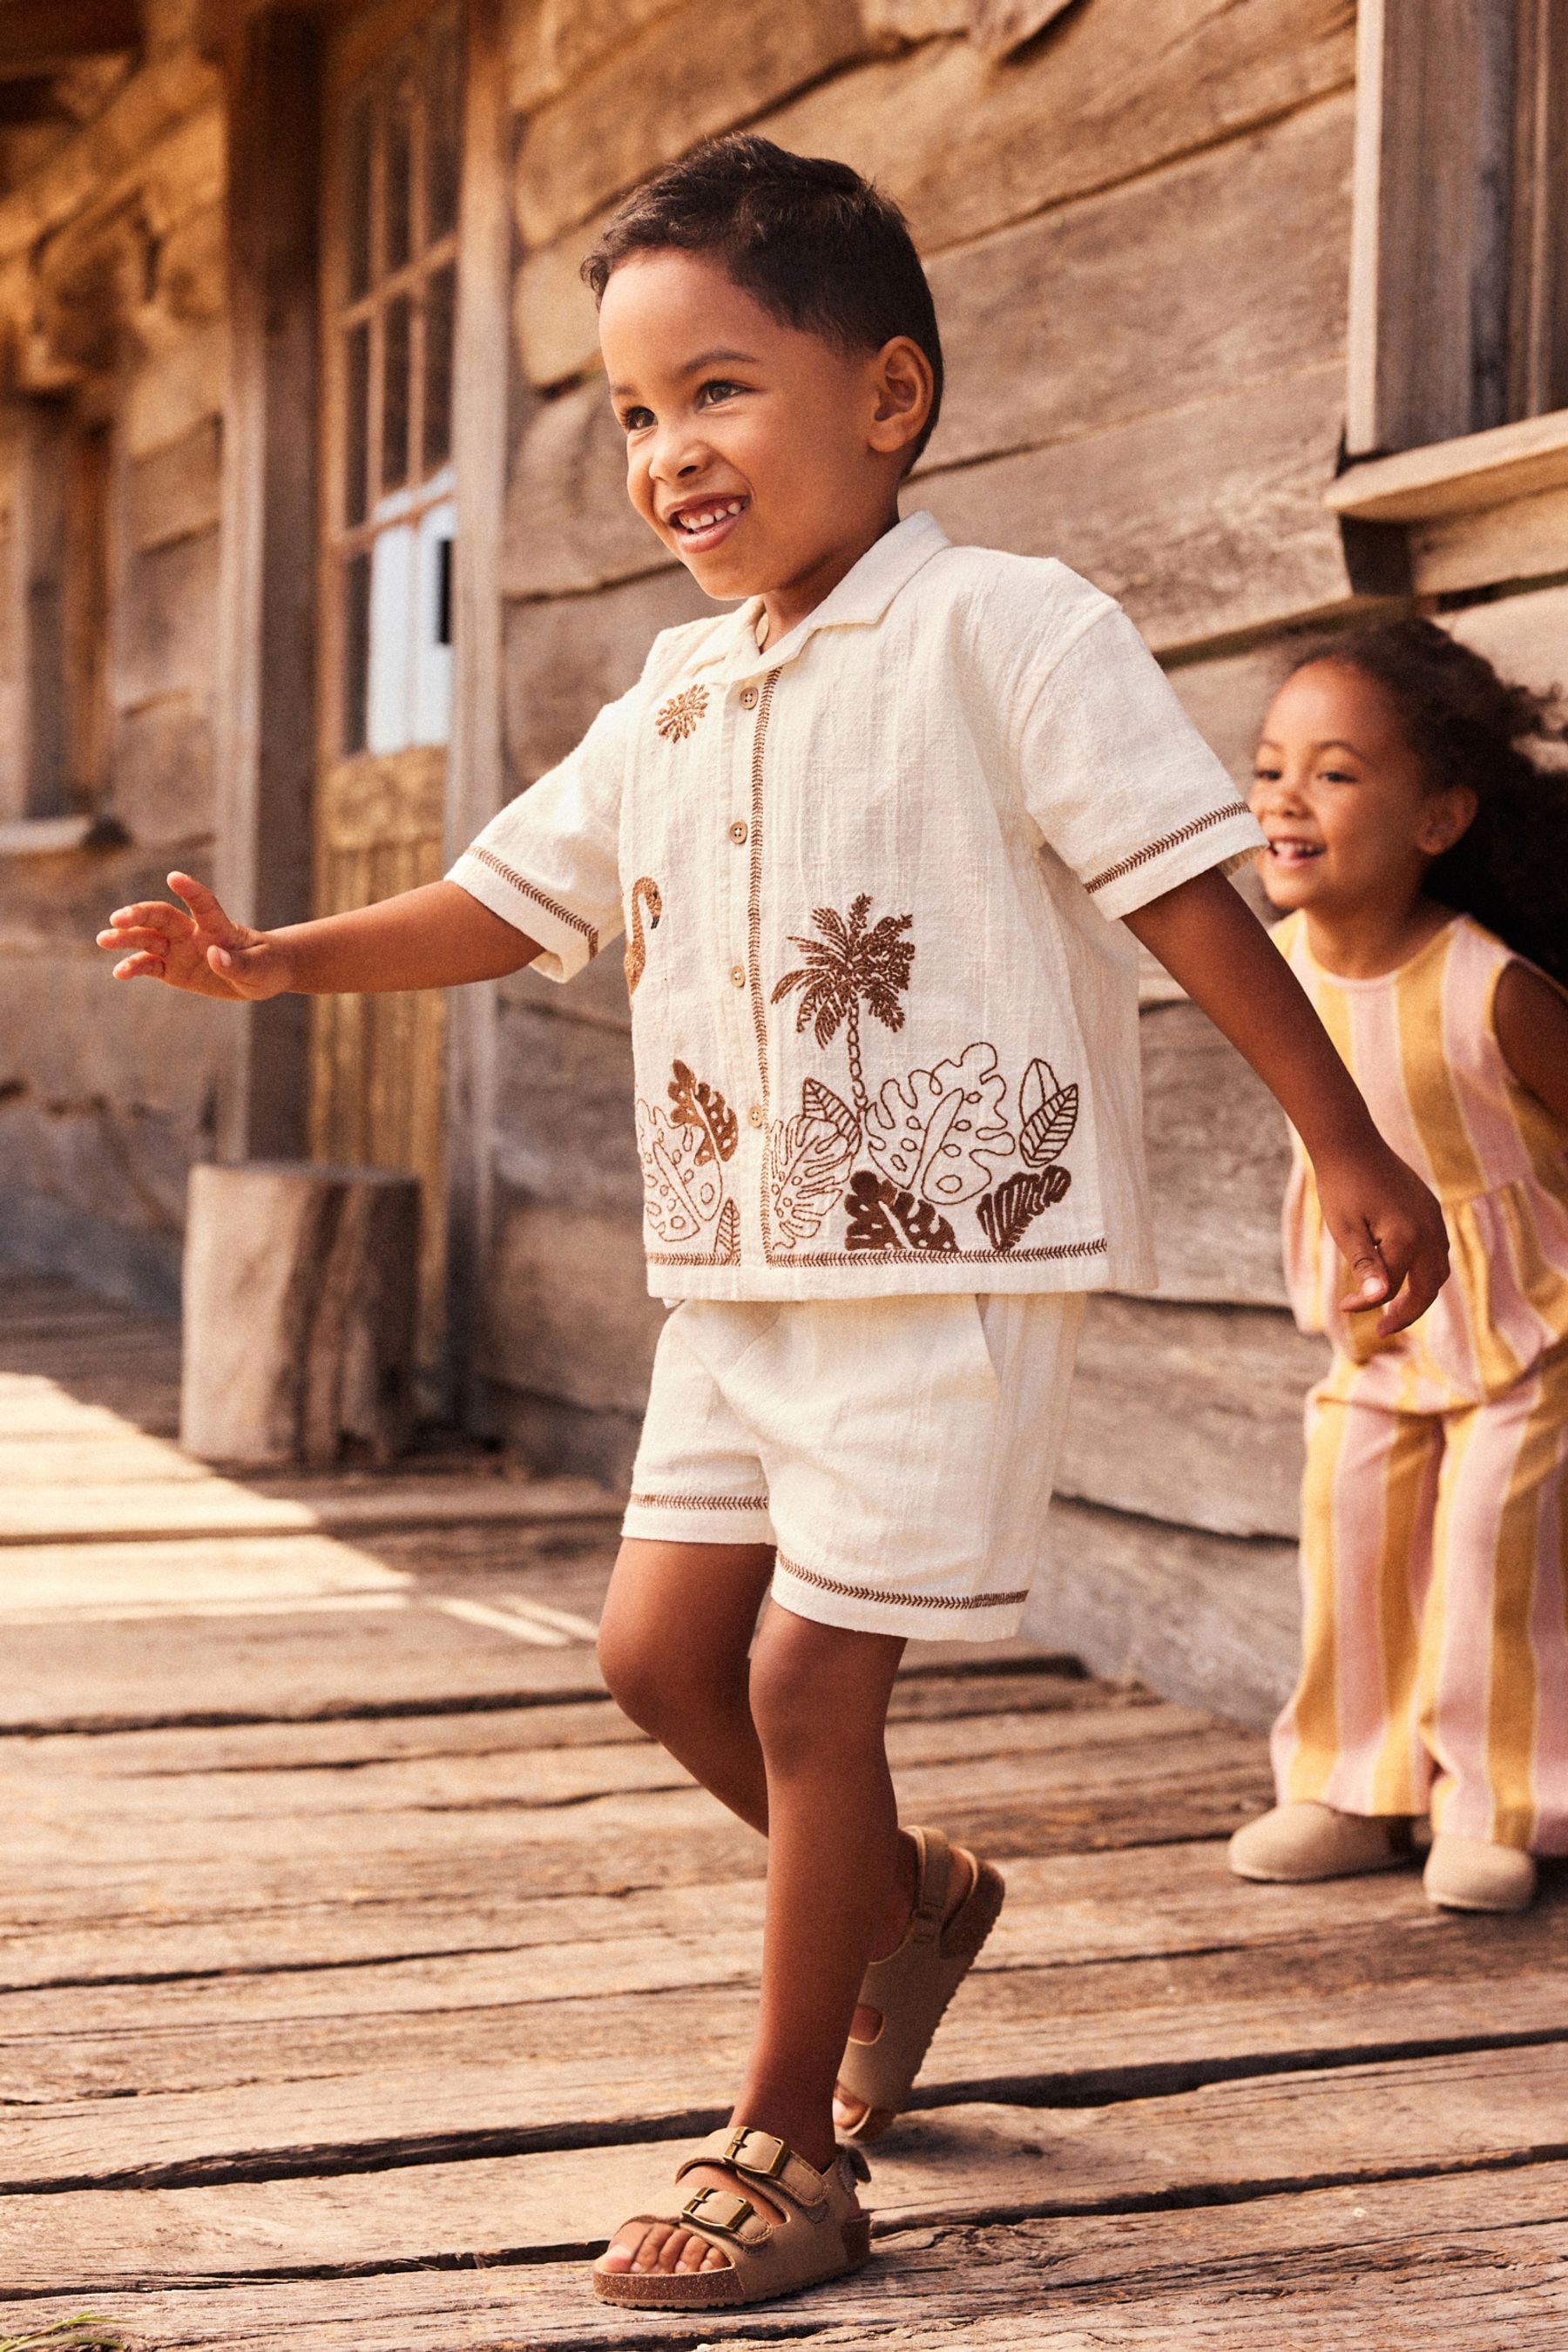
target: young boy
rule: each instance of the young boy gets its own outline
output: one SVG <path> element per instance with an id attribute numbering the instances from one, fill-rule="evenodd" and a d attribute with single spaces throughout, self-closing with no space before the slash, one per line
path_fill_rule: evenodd
<path id="1" fill-rule="evenodd" d="M 844 2273 L 867 2257 L 854 2149 L 899 2112 L 939 2018 L 1001 1906 L 997 1873 L 927 1832 L 900 1832 L 882 1738 L 888 1696 L 906 1638 L 1005 1636 L 1016 1629 L 1037 1559 L 1085 1291 L 1153 1282 L 1140 1130 L 1135 939 L 1150 947 L 1271 1087 L 1314 1159 L 1324 1213 L 1358 1288 L 1395 1330 L 1430 1304 L 1447 1266 L 1436 1204 L 1386 1148 L 1291 974 L 1219 870 L 1262 837 L 1119 608 L 1058 563 L 951 546 L 928 515 L 898 520 L 899 488 L 936 422 L 942 360 L 929 290 L 900 215 L 850 170 L 739 136 L 712 142 L 633 194 L 587 265 L 635 508 L 710 595 L 741 609 L 661 635 L 635 688 L 600 714 L 577 751 L 490 823 L 445 881 L 355 913 L 263 934 L 232 923 L 199 882 L 170 877 L 189 911 L 143 903 L 110 919 L 117 972 L 224 996 L 441 987 L 533 965 L 564 982 L 626 926 L 651 1288 L 676 1307 L 665 1328 L 600 1647 L 607 1684 L 628 1712 L 770 1843 L 760 2021 L 731 2124 L 685 2172 L 669 2213 L 625 2224 L 595 2272 L 599 2294 L 660 2306 L 749 2303 Z"/>

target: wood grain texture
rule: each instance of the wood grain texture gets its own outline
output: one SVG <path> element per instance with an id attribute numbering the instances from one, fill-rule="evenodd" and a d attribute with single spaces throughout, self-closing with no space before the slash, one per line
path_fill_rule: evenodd
<path id="1" fill-rule="evenodd" d="M 1301 1419 L 1304 1394 L 1328 1366 L 1327 1343 L 1297 1333 L 1289 1318 L 1276 1310 L 1178 1304 L 1099 1295 L 1089 1303 L 1058 1490 L 1062 1495 L 1186 1528 L 1235 1536 L 1295 1537 L 1303 1454 Z"/>
<path id="2" fill-rule="evenodd" d="M 705 2314 L 703 2342 L 741 2347 L 779 2343 L 781 2321 L 809 2326 L 811 2342 L 832 2352 L 933 2352 L 1028 2344 L 1058 2352 L 1096 2352 L 1109 2343 L 1169 2352 L 1256 2352 L 1260 2308 L 1290 2352 L 1429 2352 L 1434 2344 L 1463 2345 L 1468 2352 L 1513 2352 L 1532 2320 L 1550 2327 L 1563 2309 L 1563 2212 L 1568 2167 L 1544 2162 L 1509 2177 L 1505 2214 L 1488 2201 L 1496 2178 L 1469 2172 L 1412 2180 L 1384 2179 L 1163 2211 L 906 2230 L 888 2235 L 870 2271 L 779 2314 Z M 627 2343 L 680 2342 L 668 2325 L 599 2317 L 578 2261 L 473 2269 L 455 2264 L 366 2276 L 121 2291 L 113 2308 L 160 2352 L 523 2352 L 558 2345 L 580 2352 L 623 2352 Z M 0 2305 L 0 2324 L 20 2330 L 69 2318 L 80 2303 L 50 2296 Z"/>
<path id="3" fill-rule="evenodd" d="M 1194 1005 L 1176 1003 L 1145 1008 L 1140 1022 L 1145 1136 L 1162 1298 L 1281 1308 L 1286 1303 L 1279 1232 L 1281 1208 L 1289 1165 L 1288 1130 L 1268 1090 Z M 1173 1427 L 1183 1417 L 1173 1391 L 1164 1408 L 1165 1423 Z M 1287 1340 L 1285 1360 L 1294 1367 L 1297 1357 Z"/>
<path id="4" fill-rule="evenodd" d="M 1175 1700 L 1223 1708 L 1236 1719 L 1265 1729 L 1294 1685 L 1300 1649 L 1300 1583 L 1295 1543 L 1228 1538 L 1058 1498 L 1052 1505 L 1044 1570 L 1026 1612 L 1026 1627 L 1040 1640 L 1068 1647 L 1097 1673 L 1140 1677 Z"/>
<path id="5" fill-rule="evenodd" d="M 529 246 L 544 243 L 696 141 L 755 116 L 802 87 L 867 52 L 869 44 L 855 0 L 799 0 L 784 11 L 767 0 L 729 0 L 719 41 L 707 0 L 683 0 L 683 5 L 647 25 L 596 68 L 581 73 L 560 97 L 539 105 L 526 120 L 518 152 L 515 198 L 519 226 Z"/>
<path id="6" fill-rule="evenodd" d="M 1466 2168 L 1479 2147 L 1505 2163 L 1552 2153 L 1552 2104 L 1568 2091 L 1568 2053 L 1559 2046 L 1218 2084 L 1175 2097 L 1065 2112 L 963 2104 L 910 2118 L 879 2152 L 866 2197 L 878 2237 L 925 2228 L 983 2224 L 998 2209 L 1019 2220 L 1131 2210 L 1163 2202 L 1176 2179 L 1190 2203 L 1379 2180 L 1394 2170 L 1428 2176 Z M 479 2264 L 524 2253 L 565 2260 L 599 2251 L 625 2210 L 658 2210 L 691 2140 L 661 2145 L 601 2147 L 380 2172 L 365 2179 L 271 2181 L 198 2189 L 55 2195 L 29 2208 L 15 2199 L 0 2220 L 0 2256 L 12 2294 L 50 2287 L 90 2243 L 95 2280 L 111 2291 L 307 2273 L 428 2265 L 459 2248 Z"/>

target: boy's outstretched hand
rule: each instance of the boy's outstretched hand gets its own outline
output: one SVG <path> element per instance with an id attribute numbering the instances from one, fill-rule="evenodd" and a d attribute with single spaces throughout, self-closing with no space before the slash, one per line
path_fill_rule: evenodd
<path id="1" fill-rule="evenodd" d="M 1343 1312 L 1363 1312 L 1383 1305 L 1376 1329 L 1386 1338 L 1412 1325 L 1431 1306 L 1448 1274 L 1448 1243 L 1440 1210 L 1428 1188 L 1402 1160 L 1374 1136 L 1372 1144 L 1342 1161 L 1320 1153 L 1313 1164 L 1322 1217 L 1356 1287 L 1340 1302 Z"/>
<path id="2" fill-rule="evenodd" d="M 116 910 L 96 941 L 100 948 L 121 954 L 112 971 L 114 979 L 151 978 L 187 992 L 226 1000 L 258 1001 L 280 993 L 291 985 L 287 956 L 268 934 L 232 922 L 211 890 L 190 876 L 175 870 L 166 879 L 184 904 L 183 908 L 163 901 L 140 902 Z"/>

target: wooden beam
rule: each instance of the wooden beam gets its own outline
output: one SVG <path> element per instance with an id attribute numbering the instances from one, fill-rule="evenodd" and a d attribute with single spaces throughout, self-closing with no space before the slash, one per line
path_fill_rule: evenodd
<path id="1" fill-rule="evenodd" d="M 303 919 L 310 913 L 310 814 L 314 778 L 315 568 L 316 505 L 318 243 L 321 47 L 318 27 L 306 16 L 278 13 L 248 18 L 227 58 L 228 214 L 230 356 L 225 436 L 220 613 L 218 886 L 237 919 L 265 927 Z M 245 1009 L 219 1113 L 219 1156 L 230 1160 L 304 1156 L 310 1039 L 307 1000 L 285 998 Z"/>
<path id="2" fill-rule="evenodd" d="M 139 47 L 142 39 L 139 0 L 11 0 L 0 12 L 0 80 L 14 80 L 51 74 L 94 56 Z"/>
<path id="3" fill-rule="evenodd" d="M 1568 417 L 1559 411 L 1351 466 L 1325 492 L 1325 504 L 1337 514 L 1371 521 L 1406 522 L 1488 509 L 1519 499 L 1568 488 Z"/>

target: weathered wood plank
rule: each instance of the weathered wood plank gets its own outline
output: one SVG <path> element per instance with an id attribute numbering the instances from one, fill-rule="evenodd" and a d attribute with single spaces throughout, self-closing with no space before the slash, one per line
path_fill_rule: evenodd
<path id="1" fill-rule="evenodd" d="M 659 631 L 712 613 L 686 568 L 678 565 L 596 595 L 510 605 L 505 617 L 505 713 L 508 752 L 514 773 L 524 782 L 533 782 L 577 744 L 602 706 L 635 684 L 654 637 Z M 539 484 L 533 476 L 534 492 L 514 491 L 509 505 L 509 546 L 514 550 L 531 537 L 537 525 L 529 502 Z M 658 561 L 660 551 L 649 537 L 641 561 Z"/>
<path id="2" fill-rule="evenodd" d="M 833 69 L 867 54 L 870 46 L 855 0 L 802 0 L 782 11 L 767 0 L 728 0 L 722 40 L 716 43 L 708 0 L 685 0 L 671 15 L 653 23 L 529 117 L 519 146 L 515 198 L 520 226 L 529 245 L 543 243 L 698 140 L 745 121 Z"/>
<path id="3" fill-rule="evenodd" d="M 1287 1316 L 1269 1309 L 1171 1303 L 1101 1295 L 1089 1301 L 1058 1486 L 1064 1496 L 1173 1524 L 1222 1534 L 1291 1538 L 1298 1532 L 1303 1397 L 1327 1366 L 1325 1344 L 1298 1333 Z M 1127 1444 L 1132 1427 L 1141 1433 L 1137 1445 Z"/>
<path id="4" fill-rule="evenodd" d="M 1140 1024 L 1144 1102 L 1144 1128 L 1162 1298 L 1254 1307 L 1283 1307 L 1285 1298 L 1279 1234 L 1280 1208 L 1289 1170 L 1289 1134 L 1277 1104 L 1240 1056 L 1191 1003 L 1172 1003 L 1146 1008 Z"/>
<path id="5" fill-rule="evenodd" d="M 571 2002 L 512 2002 L 468 2012 L 408 2013 L 188 2032 L 37 2036 L 0 2046 L 0 2080 L 13 2102 L 0 2170 L 3 2189 L 164 2187 L 517 2153 L 637 2130 L 653 2136 L 712 2128 L 731 2097 L 754 2026 L 754 1995 L 722 1986 Z M 912 2104 L 922 2111 L 983 2097 L 1074 2108 L 1176 2092 L 1208 2080 L 1470 2049 L 1499 2058 L 1510 2041 L 1530 2042 L 1529 2064 L 1563 2038 L 1555 1923 L 1537 1924 L 1530 1945 L 1500 1968 L 1496 1940 L 1470 1935 L 1439 1955 L 1394 1934 L 1374 1948 L 1363 1934 L 1294 1947 L 981 1976 L 943 2022 Z"/>
<path id="6" fill-rule="evenodd" d="M 0 1546 L 33 1549 L 57 1545 L 166 1543 L 177 1539 L 249 1538 L 307 1532 L 335 1535 L 367 1534 L 400 1528 L 530 1522 L 556 1517 L 613 1517 L 625 1507 L 587 1479 L 527 1480 L 498 1476 L 425 1477 L 297 1481 L 258 1476 L 242 1485 L 217 1475 L 145 1492 L 138 1486 L 73 1485 L 68 1492 L 12 1493 L 0 1512 Z M 23 1573 L 12 1563 L 3 1574 Z"/>
<path id="7" fill-rule="evenodd" d="M 1377 2180 L 1394 2171 L 1426 2176 L 1552 2156 L 1553 2098 L 1568 2095 L 1568 2051 L 1560 2046 L 1216 2084 L 1171 2098 L 1066 2111 L 963 2105 L 911 2119 L 879 2153 L 867 2196 L 877 2233 L 985 2221 L 999 2208 L 1018 2219 L 1115 2211 Z M 656 2209 L 691 2141 L 604 2147 L 382 2171 L 363 2178 L 260 2182 L 188 2189 L 63 2194 L 0 2212 L 0 2254 L 12 2294 L 51 2289 L 64 2274 L 90 2279 L 97 2293 L 187 2282 L 216 2285 L 248 2276 L 428 2264 L 459 2248 L 479 2264 L 524 2252 L 563 2260 L 599 2249 L 624 2211 Z"/>
<path id="8" fill-rule="evenodd" d="M 1025 1626 L 1040 1639 L 1066 1646 L 1099 1674 L 1140 1676 L 1164 1696 L 1184 1704 L 1223 1708 L 1234 1719 L 1261 1727 L 1270 1723 L 1294 1682 L 1300 1648 L 1300 1584 L 1295 1544 L 1220 1537 L 1058 1498 L 1051 1507 L 1047 1563 L 1026 1612 Z"/>
<path id="9" fill-rule="evenodd" d="M 1323 486 L 1331 478 L 1342 418 L 1342 369 L 1336 362 L 1166 415 L 1135 422 L 1049 448 L 923 478 L 910 499 L 928 507 L 953 540 L 1059 557 L 1120 600 L 1157 650 L 1172 651 L 1237 630 L 1276 625 L 1345 604 L 1351 595 L 1338 531 L 1321 504 Z M 1151 537 L 1150 516 L 1160 517 L 1158 534 Z"/>
<path id="10" fill-rule="evenodd" d="M 1531 2318 L 1549 2324 L 1562 2306 L 1568 2167 L 1546 2162 L 1502 2176 L 1472 2172 L 1378 2181 L 1162 2211 L 889 2232 L 869 2272 L 773 2313 L 704 2314 L 703 2342 L 760 2346 L 809 2330 L 812 2344 L 853 2352 L 881 2343 L 902 2352 L 987 2341 L 1090 2352 L 1110 2342 L 1173 2352 L 1256 2352 L 1260 2309 L 1289 2352 L 1429 2352 L 1433 2344 L 1463 2345 L 1468 2352 L 1514 2352 Z M 689 2321 L 609 2313 L 591 2302 L 577 2262 L 482 2269 L 447 2268 L 226 2287 L 205 2284 L 117 2293 L 113 2308 L 162 2352 L 510 2352 L 555 2346 L 605 2352 L 635 2343 L 689 2345 Z M 0 2325 L 18 2331 L 68 2318 L 80 2304 L 53 2296 L 0 2305 Z"/>
<path id="11" fill-rule="evenodd" d="M 253 1998 L 243 1979 L 287 1972 L 274 1997 L 296 1999 L 316 1981 L 321 2005 L 330 2001 L 334 1970 L 345 1969 L 339 2005 L 350 2010 L 394 1979 L 439 1961 L 462 1972 L 527 1952 L 531 1984 L 542 1998 L 538 1955 L 554 1947 L 560 1968 L 585 1968 L 591 1990 L 630 1990 L 643 1982 L 717 1981 L 755 1969 L 763 1916 L 760 1880 L 531 1899 L 501 1879 L 479 1874 L 425 1895 L 363 1899 L 350 1888 L 335 1903 L 329 1885 L 271 1910 L 245 1892 L 189 1905 L 176 1884 L 152 1912 L 121 1879 L 109 1879 L 98 1902 L 83 1895 L 80 1921 L 28 1922 L 26 1895 L 8 1896 L 4 1906 L 4 1990 L 73 1989 L 87 2000 L 93 1986 L 146 1983 L 145 2000 L 162 2005 L 165 1978 L 222 1983 L 239 2002 Z M 1005 1866 L 1009 1900 L 979 1966 L 987 1970 L 1246 1947 L 1361 1928 L 1374 1937 L 1393 1924 L 1440 1937 L 1447 1926 L 1426 1906 L 1415 1873 L 1258 1893 L 1228 1874 L 1214 1845 L 1142 1849 L 1133 1874 L 1121 1853 L 1012 1857 Z M 679 1968 L 663 1947 L 685 1956 Z"/>

